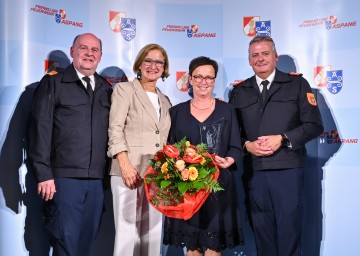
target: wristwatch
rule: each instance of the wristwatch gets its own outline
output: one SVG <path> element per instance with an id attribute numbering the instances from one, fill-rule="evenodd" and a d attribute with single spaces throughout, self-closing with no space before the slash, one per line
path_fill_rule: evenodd
<path id="1" fill-rule="evenodd" d="M 282 139 L 281 140 L 281 147 L 288 148 L 290 147 L 290 142 L 286 135 L 283 133 L 281 135 Z"/>

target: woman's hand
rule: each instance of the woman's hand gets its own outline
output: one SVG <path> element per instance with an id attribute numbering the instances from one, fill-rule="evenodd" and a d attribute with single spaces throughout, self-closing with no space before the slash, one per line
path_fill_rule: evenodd
<path id="1" fill-rule="evenodd" d="M 121 152 L 116 155 L 120 169 L 123 182 L 129 189 L 135 189 L 141 185 L 143 181 L 141 177 L 137 171 L 132 165 L 127 155 L 127 152 Z"/>
<path id="2" fill-rule="evenodd" d="M 215 162 L 220 169 L 224 169 L 227 168 L 235 162 L 233 158 L 231 157 L 227 157 L 223 158 L 217 155 L 216 155 L 214 159 L 215 161 Z"/>

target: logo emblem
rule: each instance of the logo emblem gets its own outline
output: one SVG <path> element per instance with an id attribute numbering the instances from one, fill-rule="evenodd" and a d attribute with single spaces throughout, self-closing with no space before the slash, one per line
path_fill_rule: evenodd
<path id="1" fill-rule="evenodd" d="M 56 71 L 56 69 L 60 67 L 60 63 L 61 62 L 48 59 L 45 59 L 44 64 L 44 70 L 45 74 L 50 73 L 52 71 Z"/>
<path id="2" fill-rule="evenodd" d="M 256 21 L 260 21 L 260 17 L 258 16 L 245 16 L 247 17 L 243 17 L 243 30 L 246 36 L 252 37 L 256 35 L 256 31 L 255 24 Z"/>
<path id="3" fill-rule="evenodd" d="M 337 22 L 337 17 L 335 15 L 331 15 L 333 16 L 330 16 L 330 20 L 332 24 L 336 24 Z"/>
<path id="4" fill-rule="evenodd" d="M 186 30 L 187 32 L 187 36 L 190 38 L 194 37 L 193 36 L 193 31 L 192 28 Z"/>
<path id="5" fill-rule="evenodd" d="M 321 87 L 325 87 L 327 85 L 326 72 L 331 70 L 331 66 L 329 65 L 325 66 L 318 66 L 314 68 L 314 82 L 316 86 Z"/>
<path id="6" fill-rule="evenodd" d="M 308 101 L 311 105 L 316 106 L 317 105 L 315 97 L 313 93 L 307 93 L 307 97 Z"/>
<path id="7" fill-rule="evenodd" d="M 126 16 L 125 12 L 121 12 L 111 11 L 109 13 L 109 24 L 112 31 L 117 33 L 120 32 L 121 32 L 121 18 L 125 18 Z"/>
<path id="8" fill-rule="evenodd" d="M 192 28 L 193 33 L 197 33 L 198 31 L 198 26 L 196 25 L 191 25 L 191 30 Z"/>
<path id="9" fill-rule="evenodd" d="M 325 27 L 328 31 L 329 30 L 332 28 L 332 24 L 331 21 L 325 21 Z"/>
<path id="10" fill-rule="evenodd" d="M 60 10 L 61 19 L 63 20 L 66 19 L 66 11 L 61 9 Z"/>
<path id="11" fill-rule="evenodd" d="M 342 88 L 343 84 L 343 77 L 342 70 L 332 70 L 326 72 L 327 82 L 327 88 L 329 92 L 333 94 L 337 94 Z"/>
<path id="12" fill-rule="evenodd" d="M 56 23 L 59 23 L 60 25 L 61 21 L 61 14 L 59 13 L 55 13 L 54 17 L 55 15 L 55 19 Z"/>
<path id="13" fill-rule="evenodd" d="M 271 36 L 271 21 L 256 21 L 255 23 L 256 31 L 256 35 L 265 36 Z"/>
<path id="14" fill-rule="evenodd" d="M 188 73 L 184 71 L 179 71 L 177 72 L 176 73 L 176 85 L 178 90 L 182 92 L 187 92 L 188 90 Z"/>
<path id="15" fill-rule="evenodd" d="M 126 18 L 121 18 L 121 33 L 123 37 L 126 41 L 130 41 L 134 39 L 136 35 L 136 19 Z"/>

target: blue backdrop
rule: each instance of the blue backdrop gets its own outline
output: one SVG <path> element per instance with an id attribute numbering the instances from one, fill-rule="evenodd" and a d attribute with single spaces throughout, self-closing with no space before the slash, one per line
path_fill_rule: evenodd
<path id="1" fill-rule="evenodd" d="M 325 131 L 320 137 L 308 144 L 308 158 L 305 181 L 306 187 L 306 211 L 303 238 L 304 255 L 360 255 L 356 239 L 360 224 L 357 218 L 360 214 L 360 208 L 354 199 L 360 192 L 357 182 L 360 178 L 359 139 L 359 113 L 360 103 L 357 91 L 358 60 L 360 56 L 359 1 L 351 0 L 276 0 L 272 1 L 214 0 L 105 0 L 101 1 L 5 0 L 0 2 L 1 14 L 0 47 L 1 51 L 0 88 L 0 256 L 15 255 L 48 255 L 51 250 L 42 231 L 41 203 L 36 194 L 36 185 L 27 162 L 26 128 L 33 92 L 42 76 L 49 71 L 66 67 L 71 61 L 69 53 L 73 38 L 79 34 L 91 31 L 103 40 L 103 58 L 97 70 L 113 84 L 123 81 L 124 77 L 133 80 L 132 65 L 136 54 L 143 45 L 153 42 L 159 43 L 167 50 L 170 60 L 170 77 L 164 82 L 160 81 L 158 87 L 169 96 L 174 105 L 188 99 L 186 73 L 189 61 L 193 58 L 202 55 L 208 56 L 218 61 L 220 68 L 214 92 L 215 96 L 227 100 L 231 85 L 254 74 L 248 63 L 248 43 L 255 34 L 269 34 L 274 38 L 279 56 L 278 68 L 286 72 L 300 72 L 310 83 L 316 95 L 324 121 Z M 106 207 L 100 233 L 96 241 L 93 255 L 112 255 L 114 234 L 111 192 L 106 190 Z M 244 209 L 245 246 L 226 251 L 223 255 L 256 255 L 253 238 Z M 239 200 L 243 203 L 243 190 L 241 182 L 241 170 L 237 172 Z M 167 255 L 181 255 L 181 250 L 169 247 Z"/>

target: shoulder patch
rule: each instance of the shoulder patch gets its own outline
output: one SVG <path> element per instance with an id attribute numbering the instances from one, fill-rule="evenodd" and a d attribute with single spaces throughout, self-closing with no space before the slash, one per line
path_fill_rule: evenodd
<path id="1" fill-rule="evenodd" d="M 307 97 L 309 104 L 313 106 L 317 106 L 317 101 L 316 103 L 315 95 L 312 93 L 307 93 Z"/>
<path id="2" fill-rule="evenodd" d="M 302 73 L 290 72 L 289 74 L 292 76 L 303 76 L 303 74 Z"/>
<path id="3" fill-rule="evenodd" d="M 59 73 L 55 70 L 53 70 L 49 72 L 46 74 L 52 76 L 57 74 Z"/>
<path id="4" fill-rule="evenodd" d="M 242 82 L 243 84 L 245 80 L 235 80 L 234 83 L 231 83 L 232 88 L 233 87 L 237 87 L 237 86 L 242 84 Z"/>

